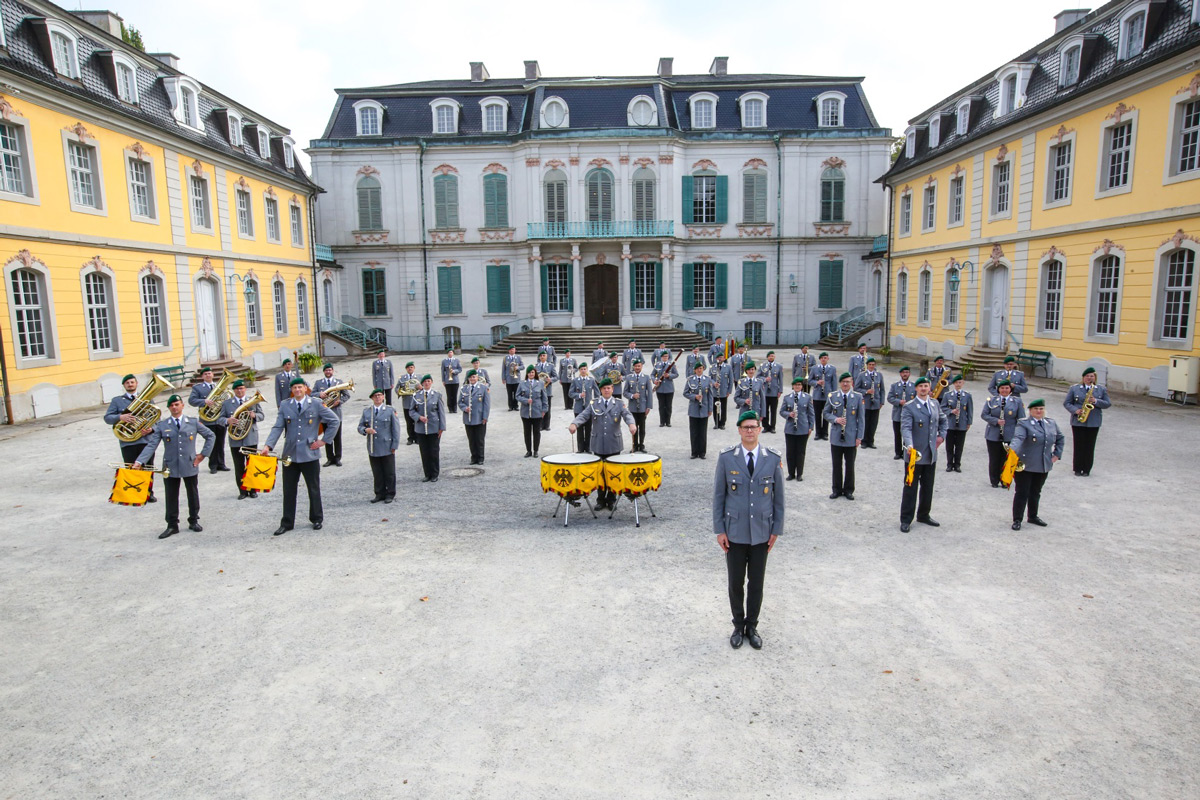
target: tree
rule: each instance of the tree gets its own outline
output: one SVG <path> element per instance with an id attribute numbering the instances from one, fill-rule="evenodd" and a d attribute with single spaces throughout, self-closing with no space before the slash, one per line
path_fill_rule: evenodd
<path id="1" fill-rule="evenodd" d="M 890 149 L 890 164 L 895 164 L 901 153 L 906 140 L 903 137 L 893 139 Z"/>
<path id="2" fill-rule="evenodd" d="M 145 46 L 139 30 L 131 26 L 126 26 L 123 21 L 121 24 L 121 37 L 123 41 L 141 51 L 145 52 Z"/>

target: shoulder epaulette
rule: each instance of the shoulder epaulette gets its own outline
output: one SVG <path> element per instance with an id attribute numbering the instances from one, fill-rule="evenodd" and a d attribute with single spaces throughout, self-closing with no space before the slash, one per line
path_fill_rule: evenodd
<path id="1" fill-rule="evenodd" d="M 783 454 L 778 450 L 772 447 L 768 446 L 764 448 L 778 457 L 783 458 Z"/>
<path id="2" fill-rule="evenodd" d="M 738 445 L 734 444 L 720 451 L 722 454 L 734 451 Z"/>

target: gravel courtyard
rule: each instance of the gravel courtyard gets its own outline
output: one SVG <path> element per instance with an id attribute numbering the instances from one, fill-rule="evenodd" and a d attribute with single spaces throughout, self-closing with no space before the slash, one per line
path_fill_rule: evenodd
<path id="1" fill-rule="evenodd" d="M 646 445 L 665 460 L 663 486 L 637 529 L 627 500 L 610 520 L 575 511 L 568 529 L 551 517 L 556 497 L 541 493 L 537 461 L 525 459 L 519 420 L 496 385 L 484 467 L 473 475 L 459 416 L 442 439 L 442 481 L 423 485 L 416 446 L 399 449 L 397 504 L 374 506 L 363 438 L 354 429 L 370 384 L 369 360 L 338 364 L 360 387 L 347 408 L 343 468 L 323 468 L 324 531 L 310 530 L 302 491 L 295 531 L 276 538 L 282 491 L 239 502 L 231 473 L 200 475 L 202 531 L 159 541 L 164 503 L 136 509 L 106 503 L 119 450 L 98 409 L 0 430 L 0 798 L 710 798 L 1186 798 L 1200 782 L 1200 515 L 1194 507 L 1200 411 L 1120 395 L 1106 414 L 1091 478 L 1071 476 L 1071 441 L 1046 486 L 1041 513 L 1050 527 L 1009 530 L 1011 493 L 989 487 L 981 424 L 971 427 L 960 475 L 938 472 L 933 514 L 943 525 L 899 532 L 901 468 L 892 458 L 889 416 L 880 418 L 879 449 L 859 454 L 856 501 L 830 500 L 830 456 L 826 442 L 811 442 L 802 483 L 787 483 L 787 527 L 769 561 L 761 626 L 764 650 L 731 650 L 723 560 L 710 529 L 715 454 L 738 439 L 733 427 L 710 434 L 708 460 L 690 460 L 685 404 L 677 400 L 673 428 L 660 428 L 651 412 Z M 572 451 L 557 384 L 551 432 L 544 435 L 541 455 Z M 1063 387 L 1036 380 L 1027 397 L 1045 397 L 1049 416 L 1067 425 Z M 986 396 L 986 377 L 968 384 L 978 407 Z M 418 372 L 436 372 L 437 356 L 418 355 Z M 782 451 L 783 432 L 763 440 Z M 484 364 L 498 378 L 498 356 Z"/>

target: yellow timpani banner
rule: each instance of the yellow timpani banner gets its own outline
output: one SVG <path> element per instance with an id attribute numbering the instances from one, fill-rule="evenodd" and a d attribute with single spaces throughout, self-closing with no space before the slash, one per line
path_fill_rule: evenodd
<path id="1" fill-rule="evenodd" d="M 110 503 L 139 507 L 147 503 L 151 488 L 154 473 L 147 470 L 139 470 L 128 468 L 117 468 L 115 475 L 113 487 L 109 500 Z"/>
<path id="2" fill-rule="evenodd" d="M 246 456 L 245 470 L 241 484 L 241 488 L 245 491 L 256 491 L 269 493 L 275 485 L 278 462 L 277 457 L 255 454 Z"/>

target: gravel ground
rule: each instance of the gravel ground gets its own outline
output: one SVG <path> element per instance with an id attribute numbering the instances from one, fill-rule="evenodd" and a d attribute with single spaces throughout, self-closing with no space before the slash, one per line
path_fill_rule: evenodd
<path id="1" fill-rule="evenodd" d="M 646 446 L 664 457 L 664 482 L 639 530 L 625 501 L 612 521 L 575 513 L 568 529 L 550 517 L 556 500 L 539 489 L 537 462 L 523 459 L 519 421 L 497 387 L 485 466 L 479 475 L 455 477 L 469 458 L 457 418 L 443 439 L 443 481 L 422 485 L 416 446 L 400 448 L 397 504 L 373 505 L 362 436 L 347 430 L 343 469 L 324 468 L 325 528 L 310 531 L 302 493 L 296 531 L 276 539 L 281 493 L 237 502 L 231 474 L 201 476 L 203 531 L 159 541 L 163 504 L 134 509 L 106 503 L 118 449 L 96 410 L 0 431 L 0 671 L 0 797 L 699 798 L 754 795 L 777 798 L 1191 798 L 1200 779 L 1198 517 L 1189 501 L 1195 486 L 1198 411 L 1122 396 L 1105 418 L 1092 478 L 1074 478 L 1067 462 L 1052 473 L 1041 506 L 1050 527 L 1009 530 L 1011 494 L 989 488 L 981 425 L 970 430 L 962 475 L 938 473 L 933 513 L 943 526 L 898 531 L 901 478 L 885 411 L 877 450 L 860 454 L 856 501 L 828 501 L 830 460 L 826 443 L 812 443 L 803 483 L 786 483 L 788 525 L 768 565 L 761 651 L 729 649 L 723 562 L 711 532 L 711 483 L 716 451 L 737 441 L 733 429 L 711 434 L 708 460 L 690 461 L 686 418 L 677 407 L 674 427 L 661 430 L 653 413 Z M 552 430 L 543 440 L 542 455 L 572 450 L 557 388 Z M 1063 424 L 1063 386 L 1032 386 Z M 354 361 L 338 369 L 369 387 L 369 361 Z M 345 415 L 355 421 L 367 398 L 361 388 Z M 435 356 L 419 355 L 419 371 L 433 371 Z M 986 384 L 970 383 L 978 409 Z M 782 450 L 782 434 L 763 439 Z"/>

